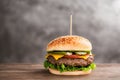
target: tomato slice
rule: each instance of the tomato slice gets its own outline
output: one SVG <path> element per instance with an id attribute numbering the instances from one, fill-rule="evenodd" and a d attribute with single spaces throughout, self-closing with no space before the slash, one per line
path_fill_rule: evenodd
<path id="1" fill-rule="evenodd" d="M 72 54 L 74 55 L 66 55 L 62 57 L 69 58 L 80 58 L 80 55 L 76 55 Z M 89 54 L 85 54 L 87 55 L 83 55 L 85 56 L 89 56 Z"/>
<path id="2" fill-rule="evenodd" d="M 63 57 L 68 58 L 79 58 L 79 56 L 77 55 L 66 55 Z"/>

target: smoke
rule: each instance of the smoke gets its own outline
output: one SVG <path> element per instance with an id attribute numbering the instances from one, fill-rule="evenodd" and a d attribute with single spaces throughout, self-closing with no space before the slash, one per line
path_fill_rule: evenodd
<path id="1" fill-rule="evenodd" d="M 120 49 L 119 51 L 120 43 L 119 44 L 120 38 L 119 39 L 120 30 L 120 22 L 119 24 L 120 18 L 120 1 L 118 0 L 89 0 L 91 1 L 85 0 L 14 0 L 8 1 L 10 0 L 3 0 L 5 1 L 0 1 L 1 6 L 0 9 L 0 14 L 2 15 L 0 21 L 4 23 L 0 23 L 0 35 L 0 62 L 6 62 L 10 63 L 15 62 L 21 62 L 42 63 L 44 59 L 44 57 L 46 53 L 46 47 L 48 42 L 55 38 L 59 36 L 68 35 L 69 33 L 69 17 L 72 12 L 73 15 L 73 34 L 83 36 L 87 38 L 92 42 L 93 48 L 93 52 L 95 55 L 95 61 L 98 62 L 120 62 Z"/>

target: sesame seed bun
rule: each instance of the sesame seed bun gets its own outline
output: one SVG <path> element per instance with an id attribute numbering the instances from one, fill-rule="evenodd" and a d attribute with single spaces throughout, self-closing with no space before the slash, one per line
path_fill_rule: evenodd
<path id="1" fill-rule="evenodd" d="M 85 38 L 80 36 L 72 35 L 71 36 L 69 35 L 67 36 L 62 36 L 55 39 L 50 42 L 47 46 L 47 51 L 54 51 L 59 50 L 63 51 L 68 50 L 73 50 L 76 51 L 74 50 L 79 51 L 88 51 L 92 50 L 92 46 L 90 41 L 89 40 Z"/>

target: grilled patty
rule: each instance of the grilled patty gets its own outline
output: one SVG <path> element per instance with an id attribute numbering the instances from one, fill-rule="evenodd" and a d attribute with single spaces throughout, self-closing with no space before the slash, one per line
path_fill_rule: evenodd
<path id="1" fill-rule="evenodd" d="M 94 57 L 90 55 L 86 60 L 81 58 L 71 59 L 73 58 L 67 58 L 63 57 L 57 60 L 55 60 L 53 56 L 48 56 L 48 58 L 47 58 L 50 63 L 54 64 L 59 65 L 63 64 L 71 66 L 86 66 L 92 63 L 94 59 Z"/>

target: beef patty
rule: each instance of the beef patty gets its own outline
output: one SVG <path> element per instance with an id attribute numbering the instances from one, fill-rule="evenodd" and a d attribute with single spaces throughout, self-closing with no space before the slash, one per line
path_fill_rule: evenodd
<path id="1" fill-rule="evenodd" d="M 86 59 L 78 58 L 74 58 L 76 59 L 71 58 L 67 58 L 63 57 L 57 60 L 55 60 L 53 56 L 49 55 L 51 56 L 47 56 L 49 57 L 47 58 L 50 63 L 54 64 L 59 65 L 63 64 L 71 66 L 86 66 L 92 63 L 94 59 L 95 58 L 91 55 L 85 60 Z"/>

